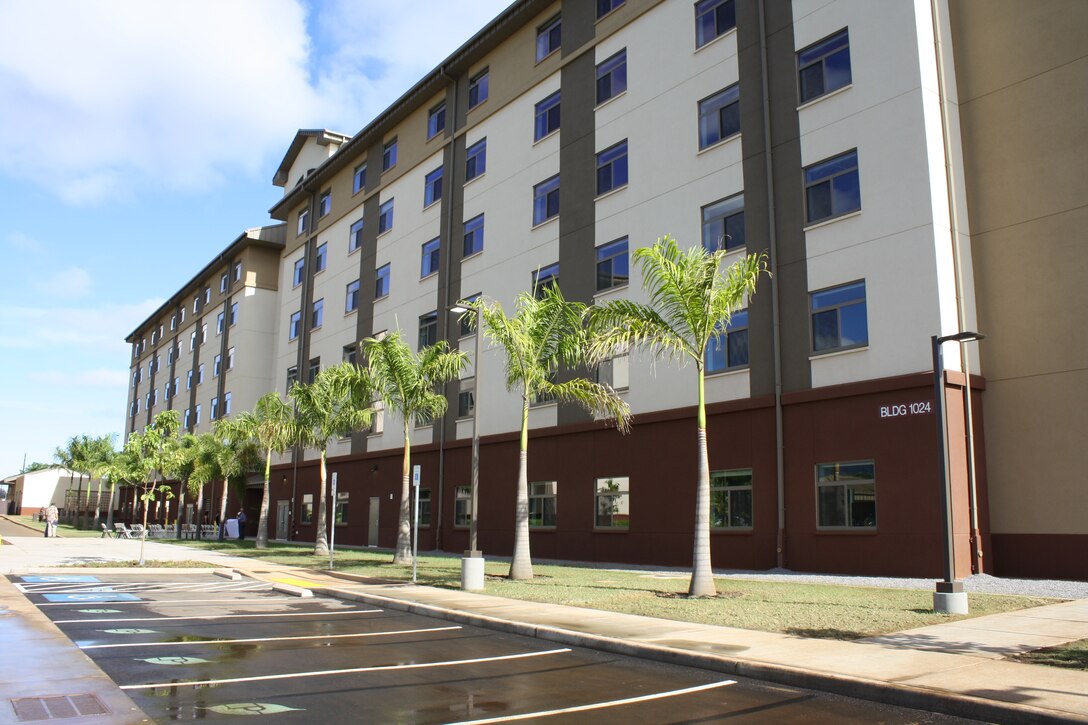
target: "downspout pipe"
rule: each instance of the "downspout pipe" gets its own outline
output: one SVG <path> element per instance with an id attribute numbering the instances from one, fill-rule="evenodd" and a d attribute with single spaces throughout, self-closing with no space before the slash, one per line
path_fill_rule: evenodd
<path id="1" fill-rule="evenodd" d="M 772 337 L 773 351 L 776 458 L 776 476 L 778 513 L 778 524 L 776 540 L 776 564 L 778 568 L 786 567 L 785 492 L 783 415 L 782 392 L 781 326 L 777 258 L 776 213 L 774 189 L 773 155 L 770 128 L 770 101 L 768 71 L 767 43 L 764 0 L 759 0 L 760 46 L 765 170 L 768 211 L 768 262 L 771 273 L 770 277 L 773 333 Z"/>
<path id="2" fill-rule="evenodd" d="M 959 234 L 959 213 L 956 190 L 957 179 L 951 151 L 951 132 L 950 113 L 946 96 L 946 72 L 942 40 L 942 30 L 939 0 L 931 0 L 931 16 L 937 75 L 939 103 L 941 111 L 941 126 L 950 222 L 951 244 L 956 287 L 956 308 L 959 331 L 971 329 L 966 313 L 964 302 L 965 287 L 963 277 L 963 265 Z M 979 527 L 976 466 L 974 436 L 970 357 L 964 353 L 961 343 L 961 362 L 965 377 L 965 426 L 970 518 L 971 571 L 976 574 L 983 570 L 983 552 Z"/>

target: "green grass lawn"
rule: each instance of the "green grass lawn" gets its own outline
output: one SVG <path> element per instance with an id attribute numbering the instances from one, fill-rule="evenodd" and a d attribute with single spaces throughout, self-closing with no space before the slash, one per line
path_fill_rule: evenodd
<path id="1" fill-rule="evenodd" d="M 77 529 L 73 526 L 63 523 L 58 523 L 57 532 L 60 537 L 101 537 L 101 531 L 82 530 Z M 8 518 L 35 529 L 44 534 L 45 522 L 39 522 L 36 515 L 34 516 L 11 516 Z"/>
<path id="2" fill-rule="evenodd" d="M 574 566 L 534 565 L 535 578 L 530 581 L 512 581 L 505 578 L 509 565 L 504 562 L 488 562 L 485 568 L 487 576 L 485 593 L 522 600 L 560 604 L 686 621 L 833 639 L 856 639 L 966 618 L 933 613 L 931 591 L 871 588 L 729 579 L 717 579 L 718 597 L 711 599 L 687 599 L 687 574 L 665 575 Z M 328 557 L 313 557 L 311 547 L 271 544 L 267 550 L 255 550 L 252 541 L 240 542 L 181 542 L 186 545 L 217 550 L 270 562 L 317 569 L 328 568 Z M 411 579 L 411 568 L 391 565 L 392 553 L 369 550 L 337 550 L 335 569 L 374 578 L 402 581 Z M 424 555 L 419 557 L 418 578 L 419 584 L 456 589 L 460 583 L 460 558 Z M 970 616 L 977 616 L 1027 608 L 1058 601 L 1034 597 L 969 594 Z"/>
<path id="3" fill-rule="evenodd" d="M 1015 661 L 1032 664 L 1039 664 L 1088 671 L 1088 640 L 1081 640 L 1025 653 L 1009 658 Z"/>

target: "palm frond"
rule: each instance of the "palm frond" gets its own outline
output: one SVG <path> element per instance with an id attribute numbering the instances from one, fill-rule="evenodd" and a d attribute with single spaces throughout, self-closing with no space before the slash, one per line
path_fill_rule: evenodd
<path id="1" fill-rule="evenodd" d="M 540 392 L 566 403 L 576 403 L 595 416 L 612 420 L 622 433 L 627 433 L 630 429 L 630 407 L 611 387 L 583 378 L 575 378 L 561 383 L 545 381 L 541 384 Z"/>

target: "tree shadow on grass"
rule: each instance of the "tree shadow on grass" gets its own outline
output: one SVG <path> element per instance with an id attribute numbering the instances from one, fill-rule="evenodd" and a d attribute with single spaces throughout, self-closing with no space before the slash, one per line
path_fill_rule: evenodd
<path id="1" fill-rule="evenodd" d="M 809 638 L 830 639 L 851 641 L 861 639 L 867 635 L 854 631 L 831 628 L 786 628 L 783 633 L 795 636 Z"/>

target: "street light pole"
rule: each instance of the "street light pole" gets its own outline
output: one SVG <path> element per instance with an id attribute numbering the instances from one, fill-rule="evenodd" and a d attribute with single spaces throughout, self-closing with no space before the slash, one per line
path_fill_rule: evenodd
<path id="1" fill-rule="evenodd" d="M 946 411 L 946 398 L 942 344 L 952 341 L 962 343 L 984 339 L 984 335 L 974 332 L 963 332 L 952 335 L 931 337 L 934 376 L 934 410 L 937 421 L 940 495 L 943 522 L 942 529 L 943 536 L 944 580 L 937 582 L 933 596 L 935 613 L 968 614 L 968 602 L 962 581 L 956 579 L 953 534 L 953 519 Z M 970 395 L 970 380 L 967 384 L 967 394 Z"/>

